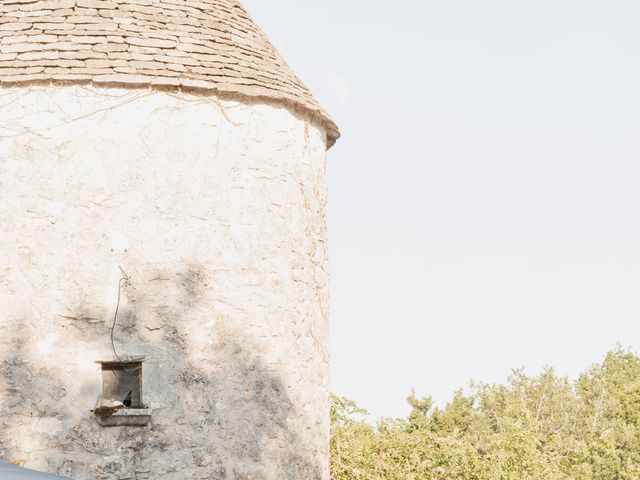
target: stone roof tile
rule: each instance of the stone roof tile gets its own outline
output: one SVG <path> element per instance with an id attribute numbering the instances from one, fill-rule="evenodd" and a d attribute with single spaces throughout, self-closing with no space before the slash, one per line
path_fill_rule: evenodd
<path id="1" fill-rule="evenodd" d="M 340 134 L 336 125 L 293 72 L 237 0 L 0 0 L 0 86 L 44 81 L 87 82 L 112 86 L 150 86 L 183 88 L 263 98 L 285 103 L 308 113 L 327 130 L 329 145 L 333 144 Z"/>

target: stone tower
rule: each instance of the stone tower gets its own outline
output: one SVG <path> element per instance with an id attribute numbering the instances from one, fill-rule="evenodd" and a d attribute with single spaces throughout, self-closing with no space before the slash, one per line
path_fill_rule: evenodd
<path id="1" fill-rule="evenodd" d="M 236 0 L 0 0 L 0 459 L 76 479 L 231 480 L 328 480 L 328 295 L 325 164 L 326 151 L 339 137 L 338 129 Z"/>

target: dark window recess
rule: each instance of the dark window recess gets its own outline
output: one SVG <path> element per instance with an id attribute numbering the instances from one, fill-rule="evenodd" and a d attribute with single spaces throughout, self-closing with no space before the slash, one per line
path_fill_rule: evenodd
<path id="1" fill-rule="evenodd" d="M 144 407 L 142 396 L 142 361 L 136 361 L 134 362 L 114 362 L 102 363 L 102 376 L 103 384 L 102 399 L 112 402 L 121 402 L 125 408 L 139 409 Z"/>

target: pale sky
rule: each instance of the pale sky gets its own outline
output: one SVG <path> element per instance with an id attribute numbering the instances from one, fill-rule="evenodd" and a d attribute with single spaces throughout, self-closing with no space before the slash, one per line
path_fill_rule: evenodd
<path id="1" fill-rule="evenodd" d="M 444 404 L 455 390 L 475 381 L 503 382 L 515 366 L 536 374 L 546 364 L 573 378 L 617 345 L 640 347 L 640 9 L 638 0 L 481 0 L 243 0 L 246 7 L 340 126 L 344 137 L 329 153 L 329 218 L 332 279 L 332 389 L 337 394 L 350 397 L 371 412 L 373 417 L 406 415 L 406 397 L 411 388 Z"/>

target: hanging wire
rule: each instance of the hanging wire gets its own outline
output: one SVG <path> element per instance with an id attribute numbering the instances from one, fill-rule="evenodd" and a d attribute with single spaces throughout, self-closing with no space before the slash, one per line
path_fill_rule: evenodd
<path id="1" fill-rule="evenodd" d="M 122 275 L 118 283 L 117 302 L 114 314 L 113 321 L 110 334 L 111 344 L 112 350 L 114 355 L 117 360 L 121 360 L 120 356 L 117 354 L 115 346 L 114 338 L 114 334 L 115 328 L 117 324 L 117 318 L 120 305 L 121 297 L 121 293 L 123 282 L 127 284 L 130 280 L 130 278 L 123 269 L 119 266 Z"/>

